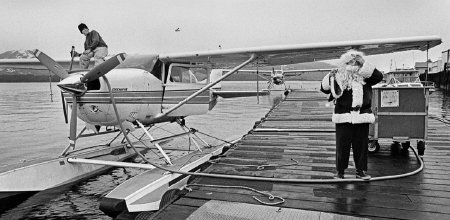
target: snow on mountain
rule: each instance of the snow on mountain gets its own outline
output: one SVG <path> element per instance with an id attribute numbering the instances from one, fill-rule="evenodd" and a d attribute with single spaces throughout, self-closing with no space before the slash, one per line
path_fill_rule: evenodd
<path id="1" fill-rule="evenodd" d="M 31 51 L 26 50 L 23 49 L 19 50 L 15 50 L 7 51 L 3 53 L 0 54 L 0 59 L 29 59 L 34 58 L 34 56 L 31 52 Z"/>

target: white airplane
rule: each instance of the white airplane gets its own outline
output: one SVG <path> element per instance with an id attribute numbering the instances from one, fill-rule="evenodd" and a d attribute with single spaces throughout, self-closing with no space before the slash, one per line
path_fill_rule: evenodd
<path id="1" fill-rule="evenodd" d="M 217 96 L 231 94 L 220 90 L 220 82 L 246 66 L 252 67 L 273 66 L 333 59 L 338 58 L 349 49 L 356 49 L 368 55 L 383 54 L 411 50 L 426 50 L 440 44 L 442 39 L 437 36 L 413 37 L 364 40 L 260 47 L 231 49 L 223 49 L 211 51 L 145 55 L 133 55 L 119 54 L 96 66 L 90 70 L 80 70 L 68 72 L 58 63 L 39 50 L 34 51 L 36 58 L 52 72 L 63 79 L 57 85 L 61 88 L 66 103 L 71 106 L 70 133 L 70 144 L 64 151 L 74 147 L 77 140 L 77 117 L 87 124 L 86 128 L 92 128 L 95 132 L 99 126 L 119 126 L 121 131 L 125 136 L 137 126 L 143 128 L 152 141 L 154 139 L 143 127 L 159 123 L 176 121 L 185 129 L 184 118 L 193 115 L 205 114 L 214 107 L 217 101 Z M 286 72 L 279 74 L 273 74 L 273 84 L 279 84 L 284 83 L 284 76 Z M 161 148 L 157 146 L 165 158 L 167 163 L 171 164 L 170 160 Z M 0 61 L 0 67 L 8 66 L 12 62 Z M 222 69 L 230 69 L 224 75 Z M 244 94 L 233 92 L 237 96 Z"/>
<path id="2" fill-rule="evenodd" d="M 330 69 L 297 69 L 287 70 L 285 69 L 287 65 L 281 65 L 280 70 L 276 70 L 273 66 L 271 70 L 260 70 L 258 69 L 254 70 L 246 69 L 237 71 L 239 72 L 254 73 L 266 80 L 268 84 L 267 89 L 269 93 L 271 92 L 275 85 L 276 86 L 284 86 L 284 94 L 288 96 L 290 89 L 286 84 L 287 77 L 301 76 L 302 74 L 307 73 L 327 73 L 332 70 Z"/>

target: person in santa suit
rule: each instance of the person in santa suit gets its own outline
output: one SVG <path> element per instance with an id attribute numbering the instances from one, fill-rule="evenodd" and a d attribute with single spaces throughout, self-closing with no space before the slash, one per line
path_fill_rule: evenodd
<path id="1" fill-rule="evenodd" d="M 356 178 L 367 180 L 371 178 L 367 173 L 368 144 L 369 124 L 374 123 L 375 117 L 371 110 L 372 94 L 372 86 L 380 82 L 383 78 L 383 74 L 378 70 L 371 63 L 365 62 L 363 53 L 355 50 L 349 50 L 340 57 L 338 68 L 333 70 L 324 77 L 321 83 L 321 91 L 330 95 L 329 101 L 334 101 L 335 107 L 332 116 L 332 120 L 336 125 L 336 171 L 335 178 L 343 180 L 345 171 L 348 167 L 350 152 L 351 147 L 353 150 L 353 158 L 356 169 Z"/>

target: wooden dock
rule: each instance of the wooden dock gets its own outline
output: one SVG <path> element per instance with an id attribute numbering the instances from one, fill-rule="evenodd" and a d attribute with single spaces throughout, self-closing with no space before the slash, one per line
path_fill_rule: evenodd
<path id="1" fill-rule="evenodd" d="M 270 219 L 277 215 L 277 219 L 354 219 L 355 217 L 373 219 L 450 219 L 450 136 L 449 125 L 437 120 L 429 119 L 427 147 L 423 158 L 425 167 L 422 172 L 411 176 L 396 179 L 364 182 L 338 183 L 293 183 L 266 181 L 238 180 L 218 178 L 194 177 L 190 182 L 195 185 L 189 186 L 192 191 L 186 191 L 179 196 L 173 197 L 156 213 L 140 213 L 140 219 L 208 219 L 207 217 L 234 219 L 242 219 L 250 213 L 264 215 L 264 219 Z M 334 125 L 331 121 L 332 105 L 327 105 L 326 96 L 316 91 L 293 91 L 285 100 L 271 110 L 263 120 L 255 124 L 255 128 L 242 138 L 235 147 L 229 150 L 226 154 L 213 162 L 206 172 L 211 173 L 274 178 L 297 179 L 332 179 L 335 169 L 335 142 Z M 405 154 L 392 154 L 389 140 L 382 142 L 380 139 L 381 151 L 369 156 L 368 173 L 373 177 L 395 175 L 410 172 L 419 168 L 420 164 L 411 149 Z M 278 201 L 269 199 L 253 190 L 265 191 L 285 199 L 284 203 L 272 206 L 264 204 Z M 346 179 L 354 178 L 355 169 L 351 158 L 350 165 L 345 174 Z M 224 210 L 233 206 L 233 212 Z M 262 203 L 252 197 L 258 197 Z M 417 143 L 410 143 L 414 148 Z"/>

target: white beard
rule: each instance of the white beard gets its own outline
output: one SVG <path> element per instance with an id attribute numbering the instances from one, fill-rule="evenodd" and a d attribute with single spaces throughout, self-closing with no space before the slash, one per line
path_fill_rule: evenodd
<path id="1" fill-rule="evenodd" d="M 342 67 L 336 75 L 336 79 L 338 83 L 342 88 L 343 90 L 347 89 L 348 90 L 352 89 L 352 83 L 353 81 L 361 83 L 363 85 L 365 85 L 364 78 L 358 74 L 361 67 L 357 66 L 347 65 L 344 67 Z"/>
<path id="2" fill-rule="evenodd" d="M 359 72 L 360 68 L 361 67 L 357 66 L 347 65 L 345 68 L 345 72 L 350 75 L 357 74 Z"/>

